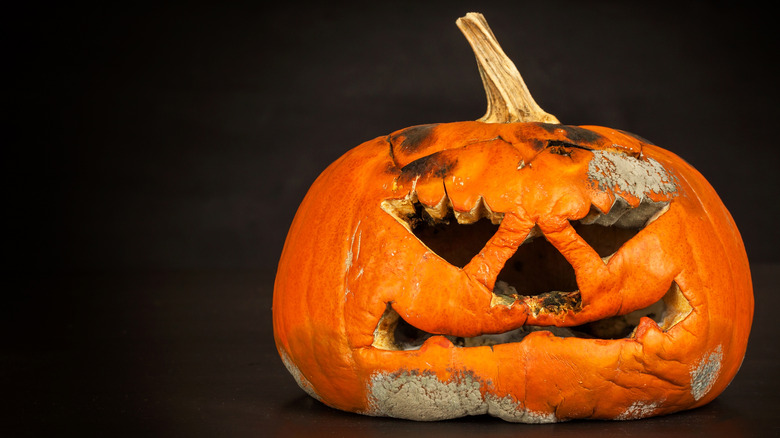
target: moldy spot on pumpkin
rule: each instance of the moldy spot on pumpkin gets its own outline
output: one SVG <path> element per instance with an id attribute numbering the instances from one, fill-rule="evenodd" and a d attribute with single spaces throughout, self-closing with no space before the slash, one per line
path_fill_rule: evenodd
<path id="1" fill-rule="evenodd" d="M 450 419 L 470 415 L 480 415 L 487 414 L 501 418 L 507 421 L 523 423 L 552 423 L 558 421 L 554 413 L 536 412 L 526 409 L 523 403 L 510 396 L 500 398 L 490 394 L 483 396 L 479 388 L 483 385 L 482 380 L 471 372 L 456 373 L 448 381 L 442 381 L 431 371 L 401 370 L 396 372 L 379 372 L 372 375 L 369 385 L 369 396 L 370 408 L 366 414 L 426 421 Z"/>
<path id="2" fill-rule="evenodd" d="M 376 373 L 371 377 L 369 388 L 370 411 L 366 414 L 425 421 L 449 419 L 469 415 L 477 415 L 486 413 L 487 409 L 480 391 L 481 382 L 472 375 L 459 375 L 446 382 L 440 381 L 434 373 L 426 371 L 422 372 L 402 370 L 394 373 Z"/>
<path id="3" fill-rule="evenodd" d="M 293 377 L 299 387 L 303 390 L 310 396 L 317 400 L 322 400 L 316 392 L 315 393 L 314 387 L 306 378 L 296 365 L 284 351 L 280 351 L 280 356 L 284 365 Z"/>
<path id="4" fill-rule="evenodd" d="M 715 350 L 701 360 L 691 372 L 691 393 L 695 400 L 699 400 L 709 393 L 720 374 L 721 364 L 723 357 L 722 347 L 718 346 Z"/>
<path id="5" fill-rule="evenodd" d="M 624 194 L 628 194 L 641 200 L 649 199 L 648 195 L 652 193 L 665 195 L 674 194 L 678 191 L 677 181 L 673 174 L 669 173 L 662 164 L 651 158 L 635 158 L 622 153 L 610 151 L 593 151 L 593 157 L 589 164 L 588 175 L 594 185 L 600 190 L 615 190 Z"/>
<path id="6" fill-rule="evenodd" d="M 636 401 L 630 405 L 627 409 L 615 418 L 615 420 L 632 420 L 650 417 L 654 415 L 654 414 L 661 405 L 661 403 L 657 402 L 652 403 L 648 402 Z"/>

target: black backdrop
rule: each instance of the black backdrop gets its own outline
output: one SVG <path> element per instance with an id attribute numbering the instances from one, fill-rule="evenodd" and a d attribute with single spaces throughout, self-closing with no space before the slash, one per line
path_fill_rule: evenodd
<path id="1" fill-rule="evenodd" d="M 122 320 L 144 340 L 156 339 L 158 326 L 144 325 L 155 309 L 136 304 L 130 289 L 83 288 L 84 278 L 171 272 L 252 272 L 259 285 L 238 287 L 257 308 L 230 336 L 260 324 L 262 331 L 253 331 L 267 367 L 282 375 L 270 338 L 270 296 L 274 272 L 288 225 L 307 188 L 325 166 L 359 143 L 413 124 L 477 119 L 485 112 L 484 94 L 471 50 L 453 21 L 471 10 L 483 12 L 508 55 L 514 60 L 539 104 L 566 124 L 598 124 L 632 131 L 680 155 L 700 170 L 716 188 L 741 230 L 752 263 L 771 273 L 778 263 L 778 148 L 776 139 L 778 52 L 775 24 L 768 11 L 744 2 L 615 2 L 611 1 L 401 2 L 321 4 L 313 3 L 158 5 L 54 5 L 32 2 L 2 14 L 5 101 L 2 168 L 5 230 L 2 269 L 8 283 L 5 327 L 15 348 L 5 358 L 9 376 L 22 383 L 48 360 L 47 354 L 29 360 L 29 345 L 75 325 L 78 331 L 64 337 L 91 336 L 111 324 L 110 310 L 120 310 Z M 84 342 L 60 346 L 55 335 L 43 350 L 71 359 L 95 345 Z M 157 315 L 168 329 L 198 321 L 198 308 L 186 316 Z M 22 406 L 65 405 L 47 401 L 68 392 L 55 384 L 54 396 L 39 398 L 29 391 Z M 78 412 L 88 416 L 91 385 L 85 387 Z M 135 383 L 145 371 L 124 371 L 125 384 Z M 216 314 L 209 321 L 218 325 L 235 316 Z M 71 371 L 52 374 L 52 379 L 72 378 Z M 119 354 L 125 359 L 137 357 L 138 349 Z M 163 411 L 148 408 L 154 418 L 165 418 Z M 148 295 L 149 306 L 166 299 Z"/>
<path id="2" fill-rule="evenodd" d="M 715 2 L 679 2 L 673 5 L 622 6 L 620 2 L 404 2 L 346 7 L 295 4 L 246 7 L 215 6 L 40 6 L 6 16 L 7 107 L 3 177 L 11 245 L 4 245 L 5 267 L 75 269 L 138 268 L 267 267 L 276 264 L 286 229 L 309 184 L 328 163 L 359 143 L 413 124 L 478 119 L 484 112 L 485 100 L 473 55 L 453 20 L 474 8 L 483 13 L 542 107 L 567 124 L 597 124 L 629 130 L 677 153 L 698 168 L 718 190 L 742 231 L 752 262 L 778 261 L 776 215 L 778 188 L 775 124 L 778 100 L 776 31 L 765 10 Z"/>

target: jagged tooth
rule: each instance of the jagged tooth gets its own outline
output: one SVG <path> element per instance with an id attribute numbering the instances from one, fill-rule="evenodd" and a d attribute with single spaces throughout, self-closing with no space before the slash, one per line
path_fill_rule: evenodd
<path id="1" fill-rule="evenodd" d="M 480 195 L 475 203 L 469 211 L 462 212 L 460 211 L 454 210 L 454 214 L 457 221 L 461 224 L 470 224 L 476 222 L 484 216 L 484 212 L 483 199 Z"/>
<path id="2" fill-rule="evenodd" d="M 590 211 L 586 216 L 579 220 L 581 224 L 589 225 L 593 224 L 604 214 L 594 205 L 592 205 Z"/>
<path id="3" fill-rule="evenodd" d="M 406 199 L 408 199 L 411 204 L 413 204 L 418 202 L 418 195 L 416 189 L 416 179 L 413 185 L 413 186 L 408 194 L 407 193 Z"/>
<path id="4" fill-rule="evenodd" d="M 639 205 L 632 207 L 630 203 L 618 195 L 610 208 L 606 213 L 601 211 L 596 205 L 592 205 L 590 211 L 586 216 L 578 221 L 585 225 L 590 225 L 615 226 L 623 228 L 629 228 L 640 229 L 645 227 L 651 223 L 669 209 L 669 202 L 665 201 L 655 202 L 649 199 L 642 199 Z"/>
<path id="5" fill-rule="evenodd" d="M 440 200 L 437 204 L 433 206 L 423 205 L 424 209 L 433 219 L 438 220 L 443 220 L 447 215 L 449 211 L 449 200 L 445 194 Z"/>
<path id="6" fill-rule="evenodd" d="M 492 210 L 487 202 L 483 198 L 484 217 L 487 217 L 494 225 L 498 225 L 502 222 L 504 217 L 504 213 L 496 212 Z"/>
<path id="7" fill-rule="evenodd" d="M 658 212 L 668 206 L 668 202 L 654 202 L 648 199 L 643 199 L 637 207 L 631 209 L 620 217 L 620 218 L 615 224 L 616 226 L 624 228 L 644 228 L 648 222 L 650 218 L 655 217 Z"/>
<path id="8" fill-rule="evenodd" d="M 631 208 L 630 204 L 626 200 L 619 196 L 617 196 L 613 204 L 607 213 L 599 215 L 592 223 L 604 226 L 611 226 L 618 222 L 622 216 L 628 212 Z"/>

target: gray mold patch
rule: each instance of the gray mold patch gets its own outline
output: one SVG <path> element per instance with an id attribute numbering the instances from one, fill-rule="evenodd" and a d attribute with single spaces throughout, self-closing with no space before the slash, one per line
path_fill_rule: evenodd
<path id="1" fill-rule="evenodd" d="M 671 174 L 657 161 L 648 157 L 636 158 L 619 152 L 598 150 L 593 152 L 593 157 L 589 164 L 588 175 L 592 182 L 601 190 L 615 190 L 622 193 L 627 193 L 642 200 L 647 199 L 647 194 L 651 193 L 662 194 L 669 194 L 677 192 L 678 188 L 676 178 Z"/>
<path id="2" fill-rule="evenodd" d="M 486 413 L 486 407 L 479 389 L 481 383 L 470 376 L 464 376 L 444 383 L 431 373 L 396 372 L 398 373 L 378 373 L 372 376 L 370 391 L 371 414 L 375 415 L 424 421 L 433 421 Z"/>
<path id="3" fill-rule="evenodd" d="M 719 376 L 720 372 L 723 355 L 721 346 L 719 346 L 709 354 L 702 358 L 698 364 L 694 366 L 690 373 L 691 377 L 691 393 L 696 401 L 702 399 L 711 390 Z"/>
<path id="4" fill-rule="evenodd" d="M 500 398 L 492 396 L 483 397 L 480 388 L 482 384 L 478 378 L 468 374 L 458 375 L 447 381 L 440 381 L 434 373 L 401 371 L 392 373 L 377 373 L 372 376 L 369 391 L 370 411 L 366 414 L 378 416 L 386 416 L 421 421 L 433 421 L 449 419 L 472 415 L 490 414 L 508 421 L 531 423 L 548 423 L 558 421 L 553 414 L 536 413 L 524 409 L 521 404 L 510 397 Z"/>
<path id="5" fill-rule="evenodd" d="M 517 402 L 514 398 L 508 396 L 500 398 L 490 395 L 486 396 L 486 402 L 488 406 L 488 414 L 510 422 L 533 424 L 537 424 L 554 423 L 558 421 L 554 413 L 542 413 L 529 410 L 523 407 L 521 403 Z"/>
<path id="6" fill-rule="evenodd" d="M 286 353 L 282 351 L 280 355 L 284 365 L 293 377 L 300 388 L 304 390 L 307 394 L 316 399 L 320 401 L 320 397 L 316 393 L 313 386 L 305 377 L 301 372 L 298 367 L 294 364 Z"/>
<path id="7" fill-rule="evenodd" d="M 615 420 L 631 420 L 645 418 L 652 416 L 660 406 L 661 402 L 648 402 L 636 401 L 629 406 L 625 411 L 615 418 Z"/>

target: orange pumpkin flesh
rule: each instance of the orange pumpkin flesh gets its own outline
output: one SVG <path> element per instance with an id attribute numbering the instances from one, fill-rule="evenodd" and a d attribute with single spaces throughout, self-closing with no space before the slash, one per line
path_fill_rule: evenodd
<path id="1" fill-rule="evenodd" d="M 736 373 L 744 356 L 753 312 L 752 288 L 746 252 L 733 220 L 710 185 L 697 171 L 677 156 L 628 133 L 601 127 L 536 122 L 486 123 L 477 121 L 415 126 L 369 141 L 346 153 L 319 176 L 301 204 L 290 229 L 277 272 L 273 308 L 276 345 L 285 364 L 303 389 L 329 406 L 358 413 L 423 420 L 434 420 L 486 413 L 519 422 L 552 422 L 579 418 L 628 419 L 664 414 L 703 405 L 722 392 Z"/>

